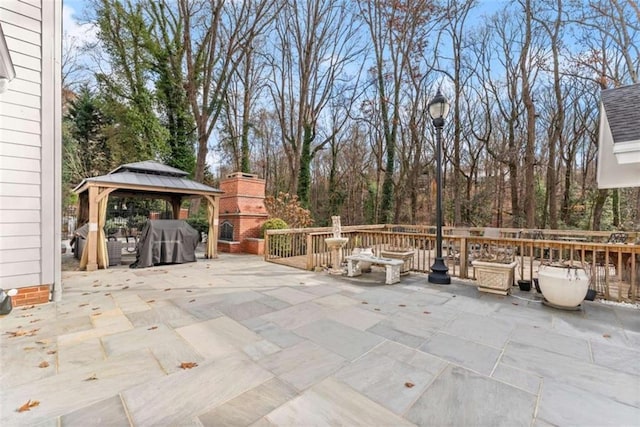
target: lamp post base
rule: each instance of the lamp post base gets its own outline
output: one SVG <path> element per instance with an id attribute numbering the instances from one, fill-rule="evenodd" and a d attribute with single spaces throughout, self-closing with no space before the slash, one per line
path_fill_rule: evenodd
<path id="1" fill-rule="evenodd" d="M 431 272 L 428 276 L 428 282 L 436 284 L 451 284 L 451 279 L 448 273 L 448 268 L 445 264 L 443 258 L 437 257 L 431 267 Z"/>

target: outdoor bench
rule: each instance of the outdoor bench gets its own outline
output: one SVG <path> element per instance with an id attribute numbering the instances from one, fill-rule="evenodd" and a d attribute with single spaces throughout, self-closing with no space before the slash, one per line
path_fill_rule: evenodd
<path id="1" fill-rule="evenodd" d="M 346 259 L 348 263 L 348 276 L 353 277 L 361 275 L 361 269 L 359 263 L 362 262 L 368 262 L 374 265 L 384 266 L 386 274 L 385 280 L 385 284 L 389 285 L 400 282 L 400 274 L 404 261 L 398 259 L 382 258 L 364 254 L 347 256 Z"/>

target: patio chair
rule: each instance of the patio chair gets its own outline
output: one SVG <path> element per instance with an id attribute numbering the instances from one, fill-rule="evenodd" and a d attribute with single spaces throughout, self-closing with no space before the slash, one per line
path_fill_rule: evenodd
<path id="1" fill-rule="evenodd" d="M 607 241 L 607 243 L 618 244 L 625 244 L 628 238 L 628 234 L 623 232 L 613 232 L 615 233 L 611 233 Z"/>

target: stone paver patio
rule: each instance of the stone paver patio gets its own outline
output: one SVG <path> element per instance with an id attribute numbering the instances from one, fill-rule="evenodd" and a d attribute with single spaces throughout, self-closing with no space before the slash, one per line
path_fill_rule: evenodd
<path id="1" fill-rule="evenodd" d="M 0 321 L 1 349 L 0 426 L 184 425 L 193 426 L 345 425 L 380 426 L 427 425 L 475 426 L 634 425 L 640 424 L 640 311 L 585 301 L 582 312 L 564 312 L 541 305 L 533 292 L 506 297 L 479 293 L 474 286 L 460 282 L 447 286 L 428 285 L 425 275 L 411 274 L 396 285 L 384 286 L 383 271 L 353 279 L 303 271 L 264 262 L 260 257 L 222 254 L 218 260 L 137 270 L 118 268 L 93 272 L 63 272 L 64 301 L 26 309 L 18 308 Z M 30 400 L 40 403 L 24 413 L 16 410 Z M 191 369 L 181 369 L 182 362 L 196 363 Z M 13 337 L 8 332 L 27 333 Z"/>

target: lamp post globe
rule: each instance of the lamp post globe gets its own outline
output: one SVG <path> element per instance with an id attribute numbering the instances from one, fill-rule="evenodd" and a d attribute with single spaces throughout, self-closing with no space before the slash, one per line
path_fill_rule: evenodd
<path id="1" fill-rule="evenodd" d="M 429 115 L 436 130 L 436 159 L 437 163 L 436 178 L 437 184 L 436 207 L 436 256 L 430 272 L 428 276 L 428 282 L 436 284 L 451 284 L 451 279 L 448 273 L 448 268 L 445 264 L 442 255 L 442 130 L 444 126 L 446 117 L 449 111 L 450 106 L 447 100 L 438 89 L 436 95 L 430 102 L 428 106 Z"/>

